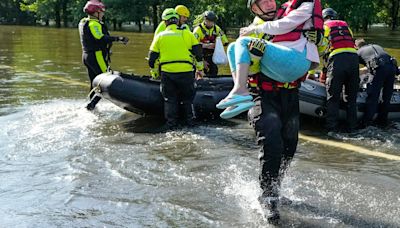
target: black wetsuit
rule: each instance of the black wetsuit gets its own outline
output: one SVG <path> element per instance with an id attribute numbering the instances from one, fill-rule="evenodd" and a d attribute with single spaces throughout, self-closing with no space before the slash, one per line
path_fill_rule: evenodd
<path id="1" fill-rule="evenodd" d="M 327 109 L 326 126 L 328 131 L 336 131 L 338 127 L 338 122 L 339 110 L 341 98 L 341 94 L 343 90 L 343 86 L 344 84 L 347 103 L 347 117 L 346 121 L 348 131 L 357 127 L 357 95 L 359 88 L 359 77 L 358 58 L 357 53 L 343 52 L 334 55 L 328 59 L 326 87 L 327 91 Z"/>
<path id="2" fill-rule="evenodd" d="M 299 101 L 298 88 L 289 89 L 281 88 L 275 88 L 274 91 L 267 91 L 261 90 L 258 96 L 254 99 L 256 106 L 249 110 L 248 114 L 250 123 L 254 128 L 256 132 L 257 140 L 258 144 L 262 146 L 259 157 L 261 166 L 259 178 L 261 187 L 263 191 L 262 197 L 277 197 L 282 176 L 287 168 L 296 151 L 298 141 L 299 121 Z"/>
<path id="3" fill-rule="evenodd" d="M 171 128 L 177 126 L 178 122 L 179 114 L 179 106 L 183 109 L 184 118 L 187 125 L 192 125 L 195 117 L 194 112 L 193 101 L 196 92 L 195 87 L 195 73 L 193 70 L 192 72 L 172 73 L 165 72 L 161 72 L 161 92 L 164 98 L 165 103 L 164 104 L 165 113 L 167 121 L 167 126 Z"/>
<path id="4" fill-rule="evenodd" d="M 93 86 L 92 83 L 95 77 L 100 74 L 105 72 L 108 67 L 109 57 L 109 49 L 112 42 L 117 41 L 119 37 L 110 36 L 107 28 L 104 23 L 98 21 L 98 20 L 90 18 L 83 18 L 79 24 L 79 30 L 82 48 L 82 61 L 87 68 L 88 74 L 90 81 L 90 89 L 92 90 Z M 93 106 L 89 109 L 93 109 L 98 102 L 102 97 L 96 96 L 94 92 L 90 94 L 91 102 L 89 103 Z M 90 21 L 95 22 L 97 26 L 100 25 L 102 30 L 91 30 L 89 23 Z"/>

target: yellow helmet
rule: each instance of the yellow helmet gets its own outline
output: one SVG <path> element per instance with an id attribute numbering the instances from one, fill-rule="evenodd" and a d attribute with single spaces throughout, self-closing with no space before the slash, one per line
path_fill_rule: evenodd
<path id="1" fill-rule="evenodd" d="M 188 17 L 190 16 L 190 12 L 186 6 L 182 5 L 178 5 L 175 7 L 175 11 L 176 11 L 178 15 Z"/>

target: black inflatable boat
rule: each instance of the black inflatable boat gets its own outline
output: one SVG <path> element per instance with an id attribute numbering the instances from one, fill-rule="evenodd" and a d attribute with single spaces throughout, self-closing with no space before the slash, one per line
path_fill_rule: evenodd
<path id="1" fill-rule="evenodd" d="M 163 115 L 163 98 L 160 92 L 160 81 L 154 80 L 148 76 L 139 76 L 115 72 L 108 72 L 97 76 L 93 82 L 93 86 L 98 88 L 97 91 L 101 96 L 109 100 L 118 106 L 129 111 L 141 114 L 158 115 Z M 231 76 L 221 76 L 214 78 L 206 78 L 196 81 L 197 86 L 197 90 L 194 102 L 195 111 L 197 116 L 208 117 L 213 117 L 218 116 L 221 111 L 214 106 L 220 101 L 227 96 L 233 86 L 233 82 Z M 325 113 L 325 109 L 326 93 L 325 88 L 321 83 L 311 80 L 307 80 L 303 82 L 299 92 L 300 102 L 300 113 L 317 117 L 324 117 Z M 394 119 L 400 118 L 400 91 L 395 89 L 391 102 L 389 118 Z M 360 91 L 357 98 L 358 108 L 358 114 L 360 118 L 365 106 L 366 92 Z M 344 109 L 344 101 L 341 109 Z M 344 111 L 340 114 L 344 117 Z"/>

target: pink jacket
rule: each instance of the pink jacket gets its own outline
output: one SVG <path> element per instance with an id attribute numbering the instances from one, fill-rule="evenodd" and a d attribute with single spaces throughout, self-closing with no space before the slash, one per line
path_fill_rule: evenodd
<path id="1" fill-rule="evenodd" d="M 313 2 L 303 2 L 297 9 L 292 11 L 286 16 L 280 19 L 273 21 L 268 21 L 260 25 L 254 27 L 255 33 L 264 33 L 268 34 L 273 35 L 285 34 L 293 30 L 301 24 L 305 22 L 304 29 L 308 29 L 312 26 L 311 17 L 313 9 Z M 313 43 L 309 42 L 303 34 L 302 34 L 299 40 L 293 41 L 287 41 L 277 42 L 277 44 L 291 48 L 301 52 L 306 48 L 307 52 L 307 59 L 313 63 L 311 69 L 318 67 L 319 63 L 319 58 L 317 46 Z"/>

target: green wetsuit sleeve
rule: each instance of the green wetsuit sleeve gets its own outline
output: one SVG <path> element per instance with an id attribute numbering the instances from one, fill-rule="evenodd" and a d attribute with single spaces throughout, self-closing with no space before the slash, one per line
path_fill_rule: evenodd
<path id="1" fill-rule="evenodd" d="M 118 37 L 110 36 L 108 34 L 104 34 L 102 30 L 102 25 L 97 21 L 93 20 L 89 22 L 89 28 L 93 37 L 101 42 L 108 43 L 106 44 L 111 43 L 118 40 Z"/>
<path id="2" fill-rule="evenodd" d="M 104 35 L 102 31 L 102 26 L 99 22 L 95 21 L 93 21 L 93 20 L 89 22 L 89 28 L 91 32 L 91 33 L 95 39 L 100 40 Z"/>

